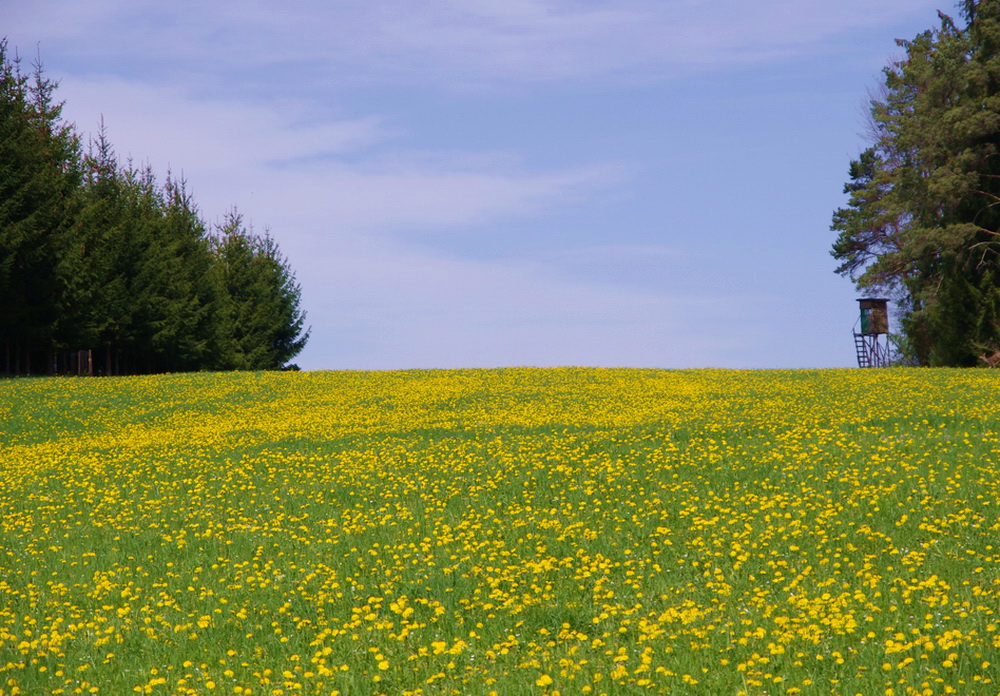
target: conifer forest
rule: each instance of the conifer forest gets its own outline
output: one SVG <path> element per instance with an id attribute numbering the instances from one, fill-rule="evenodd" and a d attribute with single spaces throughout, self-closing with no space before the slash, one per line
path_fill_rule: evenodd
<path id="1" fill-rule="evenodd" d="M 0 374 L 128 374 L 214 370 L 258 370 L 295 368 L 289 361 L 303 349 L 309 334 L 300 304 L 301 291 L 293 272 L 270 233 L 256 234 L 235 208 L 211 228 L 204 222 L 183 177 L 168 174 L 161 182 L 150 168 L 119 160 L 103 126 L 85 145 L 75 126 L 61 118 L 62 103 L 56 100 L 57 83 L 46 75 L 39 60 L 28 67 L 0 43 Z"/>

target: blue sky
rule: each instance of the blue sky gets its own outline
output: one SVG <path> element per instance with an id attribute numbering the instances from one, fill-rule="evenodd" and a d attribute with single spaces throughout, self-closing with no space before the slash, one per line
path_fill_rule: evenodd
<path id="1" fill-rule="evenodd" d="M 26 59 L 40 53 L 48 76 L 59 80 L 65 115 L 87 137 L 103 118 L 118 155 L 185 176 L 206 222 L 213 225 L 234 205 L 259 230 L 269 227 L 300 281 L 313 337 L 296 362 L 305 369 L 372 369 L 565 365 L 754 368 L 841 367 L 854 365 L 851 331 L 857 312 L 853 285 L 832 273 L 830 213 L 841 204 L 848 163 L 862 149 L 866 95 L 899 49 L 894 43 L 935 25 L 935 9 L 955 9 L 930 0 L 606 0 L 303 0 L 265 1 L 0 0 L 0 34 Z"/>

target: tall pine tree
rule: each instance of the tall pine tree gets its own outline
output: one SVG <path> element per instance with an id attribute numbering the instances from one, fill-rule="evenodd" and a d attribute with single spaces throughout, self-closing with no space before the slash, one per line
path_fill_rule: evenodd
<path id="1" fill-rule="evenodd" d="M 76 191 L 79 182 L 78 141 L 72 128 L 61 120 L 61 105 L 52 100 L 56 84 L 45 77 L 39 61 L 30 76 L 22 73 L 19 60 L 8 57 L 6 40 L 0 42 L 0 299 L 0 370 L 7 372 L 31 372 L 51 369 L 54 363 L 55 329 L 65 289 L 57 270 L 62 244 L 75 215 Z"/>
<path id="2" fill-rule="evenodd" d="M 227 309 L 224 323 L 230 335 L 224 355 L 231 368 L 256 370 L 288 368 L 288 362 L 300 352 L 308 339 L 309 331 L 304 328 L 305 314 L 300 308 L 300 287 L 272 237 L 266 234 L 262 238 L 247 230 L 239 213 L 233 209 L 217 231 L 213 252 L 225 292 Z"/>
<path id="3" fill-rule="evenodd" d="M 74 128 L 61 120 L 61 105 L 53 100 L 56 84 L 45 77 L 40 63 L 27 75 L 7 54 L 6 41 L 0 41 L 0 373 L 26 373 L 70 370 L 70 356 L 86 354 L 96 373 L 110 374 L 217 369 L 281 369 L 301 351 L 308 337 L 296 279 L 273 238 L 248 232 L 234 210 L 216 238 L 209 235 L 184 180 L 169 175 L 161 187 L 150 168 L 119 163 L 102 124 L 87 154 L 83 157 Z"/>
<path id="4" fill-rule="evenodd" d="M 96 138 L 83 160 L 84 178 L 79 194 L 80 208 L 61 260 L 61 271 L 67 287 L 66 300 L 60 314 L 60 336 L 64 346 L 73 351 L 84 349 L 96 350 L 96 371 L 106 374 L 116 374 L 122 370 L 121 361 L 123 350 L 135 340 L 136 300 L 142 297 L 142 292 L 135 282 L 149 241 L 140 234 L 134 218 L 141 208 L 138 202 L 142 195 L 134 173 L 120 167 L 102 121 Z"/>
<path id="5" fill-rule="evenodd" d="M 831 252 L 840 263 L 837 272 L 852 277 L 859 288 L 896 297 L 902 313 L 905 351 L 912 360 L 927 365 L 973 365 L 980 350 L 1000 348 L 1000 317 L 997 313 L 1000 282 L 1000 160 L 1000 0 L 965 0 L 960 7 L 967 25 L 961 28 L 947 15 L 939 14 L 939 26 L 901 44 L 906 57 L 884 69 L 884 89 L 870 104 L 873 144 L 850 166 L 850 181 L 845 187 L 850 203 L 834 213 L 832 229 L 839 233 Z"/>
<path id="6" fill-rule="evenodd" d="M 162 212 L 154 228 L 154 242 L 149 248 L 147 285 L 150 289 L 147 321 L 152 330 L 150 340 L 156 371 L 186 371 L 214 367 L 222 340 L 217 325 L 222 303 L 220 289 L 214 278 L 207 234 L 184 181 L 168 177 L 162 191 Z"/>

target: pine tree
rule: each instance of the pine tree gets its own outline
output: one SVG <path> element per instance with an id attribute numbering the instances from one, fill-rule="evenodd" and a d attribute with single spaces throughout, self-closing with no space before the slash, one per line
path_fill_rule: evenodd
<path id="1" fill-rule="evenodd" d="M 162 192 L 163 215 L 156 226 L 154 244 L 150 247 L 149 266 L 156 271 L 151 311 L 151 347 L 156 357 L 157 371 L 181 371 L 203 369 L 213 366 L 219 350 L 220 338 L 217 332 L 217 315 L 220 310 L 219 288 L 214 280 L 207 233 L 184 181 L 168 177 Z"/>
<path id="2" fill-rule="evenodd" d="M 233 209 L 219 227 L 213 247 L 213 252 L 225 292 L 227 309 L 223 323 L 228 332 L 229 339 L 223 352 L 229 367 L 244 370 L 282 369 L 288 367 L 288 361 L 300 352 L 308 339 L 308 329 L 303 334 L 305 315 L 300 308 L 300 289 L 286 261 L 282 256 L 275 241 L 267 234 L 261 237 L 246 229 L 240 214 Z"/>
<path id="3" fill-rule="evenodd" d="M 903 315 L 904 347 L 910 358 L 924 365 L 973 365 L 978 348 L 1000 345 L 999 317 L 980 320 L 1000 284 L 1000 165 L 997 159 L 1000 136 L 1000 3 L 996 0 L 966 0 L 961 8 L 968 25 L 960 29 L 951 18 L 941 13 L 939 26 L 901 44 L 906 56 L 885 69 L 884 91 L 870 102 L 874 142 L 850 165 L 849 204 L 834 213 L 832 229 L 840 233 L 830 253 L 841 262 L 836 272 L 853 277 L 858 287 L 896 298 Z"/>
<path id="4" fill-rule="evenodd" d="M 74 218 L 75 192 L 80 180 L 78 141 L 72 128 L 61 120 L 61 105 L 52 101 L 56 84 L 45 77 L 41 63 L 37 63 L 30 78 L 21 71 L 19 60 L 8 58 L 6 40 L 0 42 L 0 298 L 0 342 L 2 346 L 2 370 L 6 372 L 31 372 L 51 369 L 54 359 L 56 321 L 64 290 L 57 268 L 62 240 Z"/>
<path id="5" fill-rule="evenodd" d="M 305 313 L 301 308 L 301 289 L 286 259 L 281 253 L 276 241 L 267 231 L 260 241 L 258 256 L 264 267 L 270 270 L 265 275 L 268 288 L 267 296 L 271 301 L 273 321 L 273 326 L 269 339 L 275 367 L 285 369 L 295 367 L 288 362 L 299 354 L 306 345 L 310 332 L 305 326 Z"/>
<path id="6" fill-rule="evenodd" d="M 272 237 L 245 230 L 239 213 L 232 211 L 217 238 L 209 236 L 183 178 L 168 177 L 161 187 L 150 168 L 119 163 L 102 122 L 97 137 L 84 158 L 74 129 L 61 120 L 61 105 L 53 101 L 56 84 L 45 77 L 40 62 L 29 76 L 21 71 L 19 61 L 7 58 L 5 40 L 0 43 L 0 372 L 24 373 L 67 369 L 66 357 L 79 350 L 95 357 L 95 372 L 109 374 L 216 369 L 278 369 L 300 352 L 308 338 L 295 277 Z"/>
<path id="7" fill-rule="evenodd" d="M 97 371 L 106 374 L 118 374 L 122 349 L 128 343 L 134 321 L 133 283 L 145 245 L 130 229 L 130 217 L 135 211 L 134 198 L 137 194 L 130 183 L 128 173 L 121 169 L 102 121 L 96 138 L 83 160 L 83 182 L 79 192 L 80 203 L 77 218 L 68 235 L 59 266 L 67 289 L 58 324 L 61 341 L 70 351 L 97 350 Z"/>

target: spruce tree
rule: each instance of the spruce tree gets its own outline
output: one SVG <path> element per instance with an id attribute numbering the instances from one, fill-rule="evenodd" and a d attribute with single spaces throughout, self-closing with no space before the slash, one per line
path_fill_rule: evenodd
<path id="1" fill-rule="evenodd" d="M 294 366 L 289 361 L 299 354 L 307 343 L 310 331 L 305 325 L 306 314 L 301 308 L 301 289 L 287 260 L 281 253 L 276 241 L 266 230 L 258 248 L 258 256 L 263 267 L 269 270 L 265 275 L 268 288 L 267 296 L 273 308 L 273 327 L 269 339 L 273 357 L 273 363 L 276 368 L 287 369 Z"/>
<path id="2" fill-rule="evenodd" d="M 155 290 L 153 297 L 151 347 L 155 354 L 158 371 L 184 371 L 210 368 L 215 362 L 220 342 L 216 325 L 221 299 L 211 270 L 212 262 L 206 229 L 200 219 L 185 182 L 168 176 L 162 191 L 162 215 L 155 227 L 155 237 L 148 260 L 150 268 L 155 270 Z"/>
<path id="3" fill-rule="evenodd" d="M 213 247 L 213 253 L 225 292 L 227 310 L 223 321 L 230 335 L 223 353 L 230 367 L 243 370 L 283 369 L 289 367 L 288 362 L 301 351 L 308 339 L 308 330 L 304 330 L 305 315 L 300 308 L 300 289 L 286 261 L 282 256 L 275 241 L 266 233 L 262 238 L 247 230 L 239 213 L 233 209 L 219 226 Z"/>
<path id="4" fill-rule="evenodd" d="M 95 372 L 109 374 L 216 369 L 278 369 L 300 352 L 307 339 L 296 279 L 273 238 L 246 230 L 237 211 L 231 212 L 217 238 L 209 236 L 183 178 L 168 177 L 161 187 L 151 169 L 118 162 L 103 123 L 86 156 L 82 156 L 75 130 L 61 120 L 61 105 L 53 100 L 56 84 L 45 77 L 40 62 L 30 75 L 22 72 L 19 61 L 8 59 L 6 41 L 0 41 L 0 373 L 66 370 L 68 356 L 79 350 L 93 356 Z"/>
<path id="5" fill-rule="evenodd" d="M 146 244 L 135 232 L 131 221 L 137 207 L 134 200 L 138 195 L 130 181 L 129 173 L 120 167 L 102 120 L 97 136 L 83 160 L 83 182 L 79 192 L 80 205 L 76 221 L 70 231 L 61 261 L 61 271 L 67 287 L 66 299 L 60 313 L 60 334 L 63 344 L 71 351 L 86 349 L 96 351 L 97 371 L 106 374 L 115 374 L 121 371 L 122 349 L 131 342 L 135 320 L 135 279 Z"/>
<path id="6" fill-rule="evenodd" d="M 0 358 L 4 372 L 49 371 L 54 364 L 55 328 L 65 289 L 57 271 L 62 243 L 75 215 L 76 189 L 80 180 L 78 141 L 72 128 L 61 120 L 62 105 L 52 100 L 56 84 L 45 76 L 39 61 L 30 77 L 21 71 L 19 60 L 8 58 L 6 40 L 0 40 L 0 298 Z"/>

